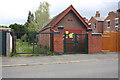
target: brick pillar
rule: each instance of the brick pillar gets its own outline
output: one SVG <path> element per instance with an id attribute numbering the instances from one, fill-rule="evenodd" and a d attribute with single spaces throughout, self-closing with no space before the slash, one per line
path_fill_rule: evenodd
<path id="1" fill-rule="evenodd" d="M 63 39 L 63 35 L 61 34 L 54 34 L 54 52 L 59 53 L 63 53 L 64 51 L 64 46 Z"/>
<path id="2" fill-rule="evenodd" d="M 88 53 L 89 55 L 92 51 L 91 52 L 92 48 L 91 50 L 92 46 L 91 41 L 92 32 L 88 32 Z"/>
<path id="3" fill-rule="evenodd" d="M 94 34 L 90 32 L 88 32 L 88 54 L 99 53 L 101 52 L 102 46 L 102 38 L 101 34 L 96 34 L 98 33 Z"/>

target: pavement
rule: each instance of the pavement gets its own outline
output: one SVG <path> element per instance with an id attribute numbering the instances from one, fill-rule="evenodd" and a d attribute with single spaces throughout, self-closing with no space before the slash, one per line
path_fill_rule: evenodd
<path id="1" fill-rule="evenodd" d="M 109 60 L 118 60 L 118 53 L 102 53 L 100 54 L 66 54 L 62 55 L 48 56 L 29 56 L 13 57 L 2 57 L 2 65 L 0 65 L 0 66 L 4 67 L 8 67 L 23 66 L 30 66 L 41 65 L 56 64 L 62 64 L 77 63 L 84 62 L 95 61 L 102 60 L 100 61 Z"/>

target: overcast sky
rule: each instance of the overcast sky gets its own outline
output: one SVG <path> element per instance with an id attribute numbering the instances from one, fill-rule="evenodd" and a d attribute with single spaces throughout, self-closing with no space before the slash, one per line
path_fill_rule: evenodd
<path id="1" fill-rule="evenodd" d="M 63 11 L 64 10 L 69 6 L 72 4 L 75 8 L 80 14 L 83 17 L 87 17 L 88 19 L 92 16 L 94 16 L 96 11 L 100 11 L 102 17 L 103 15 L 103 17 L 107 16 L 108 12 L 117 10 L 118 8 L 118 3 L 120 0 L 0 0 L 0 25 L 5 25 L 9 26 L 8 25 L 16 23 L 23 24 L 26 22 L 28 14 L 28 11 L 30 11 L 34 12 L 39 6 L 40 2 L 46 1 L 47 2 L 51 5 L 50 8 L 50 16 L 51 18 L 56 15 Z"/>

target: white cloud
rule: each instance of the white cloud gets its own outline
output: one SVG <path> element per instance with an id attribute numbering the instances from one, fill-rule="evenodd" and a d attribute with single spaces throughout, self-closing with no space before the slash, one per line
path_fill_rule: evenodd
<path id="1" fill-rule="evenodd" d="M 96 13 L 92 11 L 99 10 L 100 10 L 104 9 L 106 7 L 104 3 L 108 3 L 109 1 L 109 3 L 116 2 L 116 3 L 120 0 L 0 0 L 0 24 L 3 24 L 8 25 L 14 22 L 15 22 L 15 20 L 20 23 L 25 23 L 23 22 L 27 19 L 28 13 L 28 11 L 30 11 L 34 12 L 38 7 L 40 3 L 41 2 L 45 1 L 50 3 L 51 5 L 50 9 L 50 13 L 52 17 L 55 15 L 59 14 L 61 11 L 65 10 L 68 6 L 72 4 L 77 10 L 78 12 L 82 13 L 83 16 L 90 16 L 90 15 L 86 15 L 89 14 L 86 12 L 91 11 L 91 13 Z M 103 6 L 104 4 L 104 8 L 103 8 L 102 4 Z M 109 7 L 111 5 L 107 6 Z M 111 8 L 109 8 L 109 9 L 113 9 Z M 114 8 L 116 8 L 115 6 Z M 91 17 L 92 16 L 93 16 L 92 14 Z"/>

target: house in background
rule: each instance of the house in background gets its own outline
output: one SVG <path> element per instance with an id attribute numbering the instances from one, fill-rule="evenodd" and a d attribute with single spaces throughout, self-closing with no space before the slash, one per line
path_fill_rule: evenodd
<path id="1" fill-rule="evenodd" d="M 114 11 L 110 12 L 109 12 L 107 17 L 106 18 L 104 22 L 104 30 L 103 28 L 104 32 L 104 33 L 117 32 L 118 30 L 118 26 L 120 23 L 120 19 L 119 21 L 120 15 L 120 13 L 119 15 L 117 11 L 112 12 Z"/>
<path id="2" fill-rule="evenodd" d="M 93 18 L 92 16 L 88 22 L 89 25 L 91 26 L 93 33 L 103 33 L 104 21 L 105 18 L 100 16 L 100 12 L 98 11 L 96 11 L 96 13 L 94 17 Z"/>
<path id="3" fill-rule="evenodd" d="M 100 16 L 100 15 L 99 11 L 96 11 L 96 14 L 93 18 L 92 16 L 88 22 L 89 25 L 91 26 L 93 33 L 105 33 L 118 32 L 118 26 L 120 23 L 119 17 L 120 18 L 119 10 L 118 10 L 116 11 L 112 12 L 114 11 L 108 13 L 108 16 L 105 18 Z"/>

